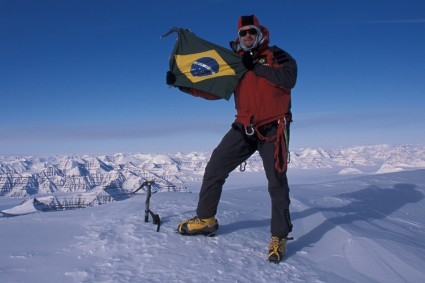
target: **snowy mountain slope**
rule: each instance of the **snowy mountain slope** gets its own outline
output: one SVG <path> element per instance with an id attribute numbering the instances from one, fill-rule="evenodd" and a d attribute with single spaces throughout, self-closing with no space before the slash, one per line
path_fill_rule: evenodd
<path id="1" fill-rule="evenodd" d="M 294 240 L 288 243 L 288 257 L 281 264 L 271 264 L 266 261 L 267 246 L 269 238 L 270 205 L 266 186 L 263 180 L 250 179 L 255 173 L 234 174 L 225 187 L 217 216 L 220 224 L 219 234 L 215 238 L 181 236 L 173 232 L 179 221 L 193 215 L 198 195 L 199 183 L 189 184 L 193 194 L 169 193 L 157 193 L 152 196 L 151 209 L 162 216 L 161 232 L 155 232 L 155 225 L 144 222 L 144 194 L 121 201 L 83 209 L 45 213 L 41 212 L 12 218 L 0 218 L 0 282 L 233 282 L 422 282 L 425 277 L 423 266 L 425 259 L 425 170 L 416 170 L 301 185 L 291 185 L 293 230 Z M 10 198 L 0 198 L 0 207 L 5 208 L 7 202 L 10 206 Z"/>
<path id="2" fill-rule="evenodd" d="M 210 153 L 197 153 L 193 152 L 186 154 L 182 153 L 170 154 L 125 154 L 121 153 L 101 156 L 81 155 L 37 157 L 0 156 L 0 196 L 23 197 L 61 193 L 85 193 L 112 186 L 127 189 L 131 191 L 135 189 L 146 180 L 154 180 L 159 189 L 180 188 L 184 190 L 184 183 L 201 180 L 204 170 L 209 158 Z M 425 146 L 415 145 L 394 146 L 384 145 L 362 146 L 340 149 L 305 148 L 292 150 L 289 168 L 294 169 L 334 169 L 341 175 L 387 173 L 421 168 L 425 168 Z M 258 154 L 254 154 L 247 162 L 246 172 L 263 172 L 262 162 Z"/>

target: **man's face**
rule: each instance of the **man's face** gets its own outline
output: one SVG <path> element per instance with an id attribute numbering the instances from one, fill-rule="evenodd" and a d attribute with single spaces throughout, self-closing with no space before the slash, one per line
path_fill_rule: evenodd
<path id="1" fill-rule="evenodd" d="M 241 39 L 247 48 L 249 48 L 253 46 L 256 40 L 257 34 L 257 30 L 251 26 L 245 26 L 244 28 L 243 26 L 239 32 L 239 34 Z"/>

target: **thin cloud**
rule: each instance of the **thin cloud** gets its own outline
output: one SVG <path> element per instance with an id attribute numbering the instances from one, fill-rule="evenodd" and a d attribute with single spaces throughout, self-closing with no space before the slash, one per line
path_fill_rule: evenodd
<path id="1" fill-rule="evenodd" d="M 425 23 L 425 19 L 407 19 L 403 20 L 381 20 L 365 21 L 359 23 L 363 24 L 423 24 Z"/>
<path id="2" fill-rule="evenodd" d="M 364 25 L 374 25 L 397 24 L 425 24 L 425 19 L 398 19 L 394 20 L 370 20 L 366 21 L 348 22 L 330 22 L 327 24 L 336 25 L 357 25 L 355 24 Z"/>

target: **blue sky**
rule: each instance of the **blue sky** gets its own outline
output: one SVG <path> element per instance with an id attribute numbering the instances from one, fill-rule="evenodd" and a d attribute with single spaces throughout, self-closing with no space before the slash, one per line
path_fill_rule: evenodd
<path id="1" fill-rule="evenodd" d="M 235 39 L 237 20 L 240 15 L 257 14 L 262 25 L 270 29 L 271 42 L 294 55 L 299 67 L 298 82 L 293 91 L 294 122 L 292 126 L 291 147 L 296 148 L 310 146 L 327 148 L 345 146 L 379 144 L 423 144 L 425 136 L 422 124 L 425 119 L 425 2 L 418 0 L 377 0 L 267 1 L 147 1 L 105 0 L 100 1 L 14 0 L 0 0 L 0 155 L 19 154 L 96 154 L 124 152 L 167 152 L 211 151 L 231 126 L 235 113 L 233 101 L 208 101 L 192 97 L 165 85 L 165 75 L 176 34 L 160 39 L 161 35 L 174 26 L 189 28 L 200 37 L 226 47 L 229 41 Z"/>

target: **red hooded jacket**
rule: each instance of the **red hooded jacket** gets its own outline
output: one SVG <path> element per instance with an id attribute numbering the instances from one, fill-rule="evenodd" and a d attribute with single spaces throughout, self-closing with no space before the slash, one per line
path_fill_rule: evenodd
<path id="1" fill-rule="evenodd" d="M 269 47 L 269 32 L 265 27 L 259 26 L 265 39 L 260 45 L 254 53 L 253 57 L 256 63 L 254 69 L 246 72 L 239 82 L 234 91 L 234 95 L 236 111 L 236 121 L 246 126 L 257 127 L 286 117 L 290 119 L 291 91 L 296 82 L 297 72 L 297 66 L 295 60 L 286 52 L 276 46 Z M 219 99 L 215 95 L 191 89 L 190 93 L 195 96 L 199 96 L 208 99 Z M 239 38 L 230 43 L 233 50 L 241 55 L 245 52 L 239 46 Z"/>

